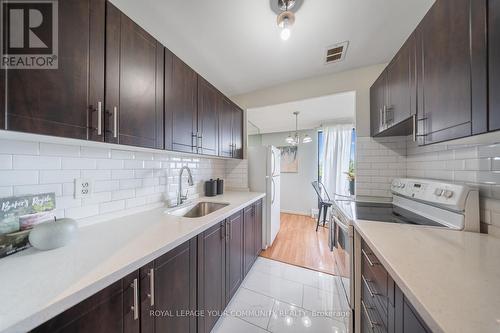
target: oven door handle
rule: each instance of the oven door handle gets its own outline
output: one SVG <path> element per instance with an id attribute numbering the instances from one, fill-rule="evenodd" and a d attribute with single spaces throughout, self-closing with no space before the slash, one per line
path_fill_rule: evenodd
<path id="1" fill-rule="evenodd" d="M 348 233 L 349 229 L 349 226 L 342 222 L 340 219 L 333 215 L 332 217 L 333 217 L 335 223 L 340 226 L 341 230 L 342 228 L 344 232 Z"/>

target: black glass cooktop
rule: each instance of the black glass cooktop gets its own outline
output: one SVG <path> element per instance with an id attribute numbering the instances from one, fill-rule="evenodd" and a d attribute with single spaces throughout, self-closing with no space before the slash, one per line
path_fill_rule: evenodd
<path id="1" fill-rule="evenodd" d="M 356 218 L 362 220 L 368 220 L 384 222 L 408 224 L 422 225 L 444 227 L 442 225 L 419 215 L 389 203 L 379 203 L 359 202 L 355 202 Z"/>

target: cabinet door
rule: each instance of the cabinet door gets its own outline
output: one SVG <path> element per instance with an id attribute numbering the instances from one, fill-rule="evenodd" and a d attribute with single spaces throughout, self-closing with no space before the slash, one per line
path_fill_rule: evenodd
<path id="1" fill-rule="evenodd" d="M 198 112 L 197 116 L 198 124 L 197 128 L 198 142 L 197 146 L 198 148 L 198 153 L 206 155 L 212 155 L 216 156 L 218 153 L 218 115 L 222 105 L 222 99 L 220 93 L 209 83 L 198 75 Z"/>
<path id="2" fill-rule="evenodd" d="M 395 301 L 394 314 L 395 332 L 408 333 L 427 333 L 432 332 L 426 325 L 414 309 L 412 305 L 408 301 L 398 286 L 395 286 Z"/>
<path id="3" fill-rule="evenodd" d="M 174 55 L 171 51 L 164 47 L 164 149 L 168 150 L 172 150 L 173 136 L 173 114 L 172 107 L 174 106 L 173 81 L 173 65 Z"/>
<path id="4" fill-rule="evenodd" d="M 233 158 L 242 159 L 243 157 L 243 112 L 240 108 L 233 104 L 232 128 L 233 128 L 232 134 L 233 150 Z"/>
<path id="5" fill-rule="evenodd" d="M 223 106 L 219 115 L 219 156 L 229 157 L 233 157 L 233 133 L 232 135 L 233 127 L 233 118 L 232 103 L 228 100 L 224 98 L 223 101 Z"/>
<path id="6" fill-rule="evenodd" d="M 418 110 L 423 116 L 424 140 L 426 144 L 453 139 L 483 132 L 486 130 L 487 109 L 485 104 L 486 96 L 486 69 L 485 20 L 484 15 L 486 11 L 484 1 L 465 0 L 447 1 L 436 1 L 421 23 L 421 51 L 422 71 L 419 75 L 418 84 L 422 85 L 423 94 L 421 103 Z"/>
<path id="7" fill-rule="evenodd" d="M 114 332 L 135 333 L 139 333 L 139 318 L 134 319 L 134 313 L 132 307 L 134 304 L 134 280 L 138 278 L 138 272 L 135 272 L 106 288 L 36 328 L 31 332 L 41 333 L 45 332 L 49 333 L 71 333 L 75 332 L 86 333 L 103 333 Z"/>
<path id="8" fill-rule="evenodd" d="M 207 230 L 202 234 L 198 236 L 198 310 L 203 311 L 205 315 L 198 317 L 198 333 L 209 333 L 218 319 L 218 316 L 213 313 L 221 313 L 225 307 L 225 244 L 225 230 L 224 223 L 220 223 Z"/>
<path id="9" fill-rule="evenodd" d="M 386 69 L 387 75 L 387 83 L 386 87 L 387 91 L 387 105 L 385 109 L 385 115 L 387 126 L 393 126 L 409 118 L 412 113 L 412 103 L 416 103 L 415 99 L 412 102 L 411 86 L 411 77 L 410 72 L 411 68 L 410 59 L 412 49 L 412 40 L 411 37 L 399 51 Z"/>
<path id="10" fill-rule="evenodd" d="M 243 212 L 239 212 L 227 219 L 226 226 L 228 229 L 226 241 L 226 305 L 231 300 L 241 283 L 244 277 L 243 272 L 243 243 L 244 238 L 243 235 Z"/>
<path id="11" fill-rule="evenodd" d="M 106 74 L 106 108 L 105 117 L 106 141 L 116 143 L 153 148 L 163 148 L 163 79 L 164 65 L 163 46 L 144 30 L 110 3 L 107 3 L 108 9 L 107 13 Z"/>
<path id="12" fill-rule="evenodd" d="M 498 111 L 500 108 L 500 1 L 488 1 L 488 12 L 489 18 L 488 22 L 489 26 L 488 32 L 489 40 L 489 130 L 491 131 L 500 129 L 500 112 Z"/>
<path id="13" fill-rule="evenodd" d="M 196 311 L 196 297 L 197 293 L 196 276 L 196 270 L 197 242 L 195 238 L 177 247 L 154 261 L 154 268 L 149 268 L 147 273 L 151 274 L 151 269 L 154 269 L 153 278 L 148 274 L 148 286 L 153 280 L 154 288 L 154 293 L 148 292 L 154 295 L 154 299 L 147 299 L 146 308 L 152 308 L 163 311 L 168 311 L 173 316 L 162 316 L 154 317 L 154 330 L 142 331 L 140 332 L 196 332 L 196 317 L 192 315 L 187 315 L 187 311 Z M 146 315 L 146 319 L 150 319 L 149 310 Z"/>
<path id="14" fill-rule="evenodd" d="M 263 208 L 262 204 L 262 200 L 259 200 L 255 205 L 255 238 L 254 236 L 255 244 L 255 255 L 257 258 L 260 254 L 262 250 L 262 237 L 263 239 L 262 232 L 262 208 Z"/>
<path id="15" fill-rule="evenodd" d="M 254 262 L 255 258 L 255 209 L 254 205 L 244 208 L 244 274 L 246 275 L 249 271 Z"/>
<path id="16" fill-rule="evenodd" d="M 196 152 L 196 125 L 197 103 L 197 73 L 177 57 L 173 56 L 172 83 L 172 88 L 169 105 L 167 106 L 172 115 L 172 147 L 174 151 L 192 152 Z"/>
<path id="17" fill-rule="evenodd" d="M 4 75 L 6 92 L 1 107 L 3 115 L 7 117 L 5 127 L 10 130 L 81 139 L 90 139 L 102 141 L 104 137 L 102 131 L 98 133 L 98 113 L 98 104 L 103 111 L 104 95 L 104 57 L 105 5 L 104 0 L 68 0 L 58 2 L 58 69 L 9 69 Z M 16 3 L 7 4 L 1 5 L 16 6 Z"/>
<path id="18" fill-rule="evenodd" d="M 375 136 L 381 132 L 385 127 L 383 114 L 386 101 L 386 88 L 387 76 L 385 70 L 378 78 L 374 83 L 370 89 L 370 107 L 371 135 Z"/>

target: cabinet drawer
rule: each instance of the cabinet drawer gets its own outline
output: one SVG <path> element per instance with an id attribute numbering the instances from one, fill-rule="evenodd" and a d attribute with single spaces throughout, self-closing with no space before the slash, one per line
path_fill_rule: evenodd
<path id="1" fill-rule="evenodd" d="M 371 283 L 369 278 L 368 278 L 362 273 L 361 290 L 362 291 L 361 296 L 363 300 L 366 305 L 371 307 L 375 311 L 377 312 L 379 317 L 382 319 L 384 326 L 388 327 L 387 326 L 388 314 L 388 304 L 387 306 L 388 301 L 386 296 L 380 294 L 374 290 Z"/>
<path id="2" fill-rule="evenodd" d="M 362 272 L 366 278 L 370 280 L 371 284 L 373 285 L 372 290 L 375 290 L 377 293 L 386 297 L 388 296 L 388 273 L 377 258 L 365 243 L 363 243 L 362 250 Z"/>
<path id="3" fill-rule="evenodd" d="M 361 333 L 386 333 L 387 331 L 386 327 L 383 323 L 379 316 L 378 312 L 376 310 L 373 306 L 362 299 L 361 302 Z"/>

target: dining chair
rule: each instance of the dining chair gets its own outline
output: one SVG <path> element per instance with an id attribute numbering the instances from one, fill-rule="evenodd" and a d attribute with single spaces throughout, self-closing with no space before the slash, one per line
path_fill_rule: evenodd
<path id="1" fill-rule="evenodd" d="M 332 206 L 332 203 L 327 191 L 325 187 L 321 182 L 317 181 L 314 181 L 311 183 L 314 189 L 317 194 L 319 202 L 319 209 L 317 222 L 316 231 L 318 231 L 319 226 L 321 218 L 321 214 L 323 211 L 323 227 L 325 226 L 328 209 L 328 208 Z"/>

